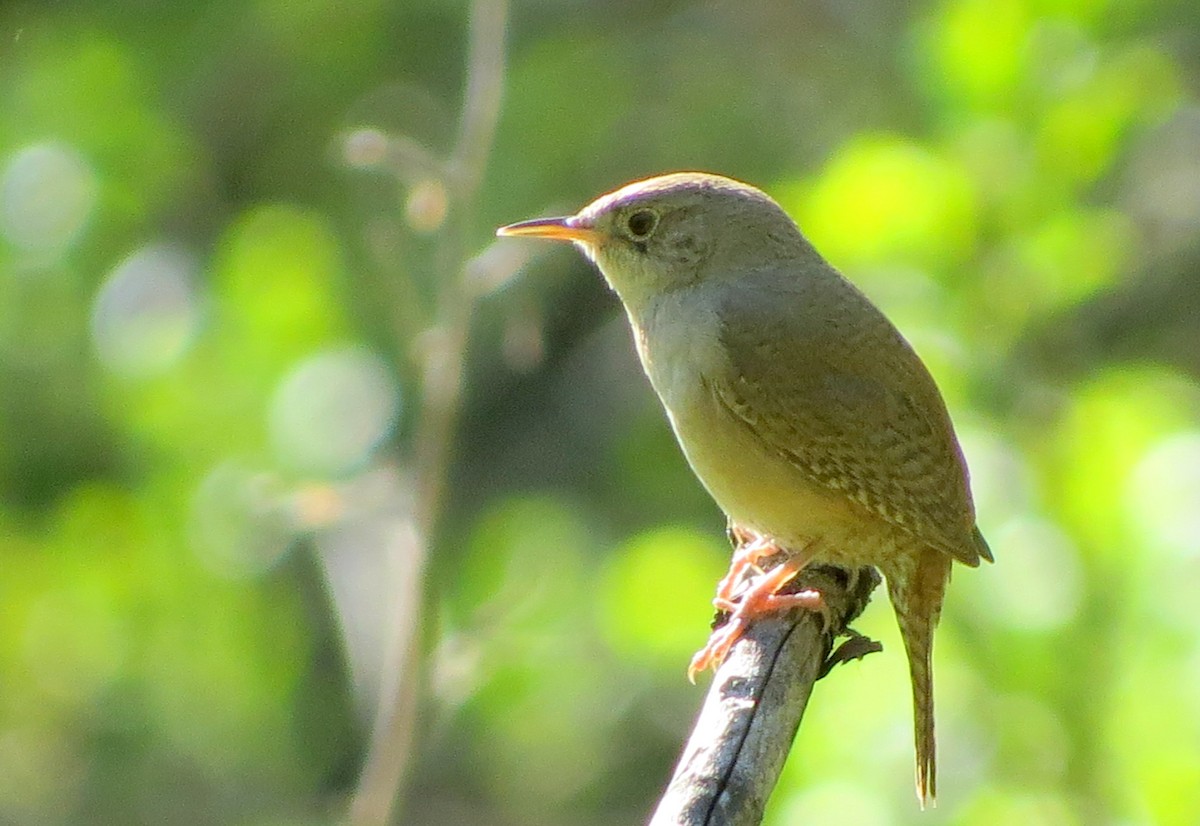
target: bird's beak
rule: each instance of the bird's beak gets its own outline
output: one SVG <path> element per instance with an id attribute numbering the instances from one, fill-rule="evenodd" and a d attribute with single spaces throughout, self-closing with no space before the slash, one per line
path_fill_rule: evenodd
<path id="1" fill-rule="evenodd" d="M 498 236 L 534 237 L 577 242 L 593 247 L 599 238 L 599 233 L 591 227 L 585 225 L 573 216 L 529 220 L 501 227 L 497 231 Z"/>

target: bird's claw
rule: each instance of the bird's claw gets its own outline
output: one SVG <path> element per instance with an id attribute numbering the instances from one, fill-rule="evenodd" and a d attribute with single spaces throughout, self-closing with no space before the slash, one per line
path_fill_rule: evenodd
<path id="1" fill-rule="evenodd" d="M 734 552 L 729 569 L 718 585 L 715 599 L 727 601 L 732 600 L 747 571 L 752 569 L 758 574 L 762 573 L 757 564 L 762 559 L 779 552 L 778 547 L 768 538 L 755 534 L 746 534 L 743 529 L 730 529 L 738 532 L 737 536 L 743 543 Z"/>
<path id="2" fill-rule="evenodd" d="M 725 658 L 734 644 L 742 637 L 752 620 L 758 617 L 799 607 L 818 613 L 822 617 L 823 633 L 827 633 L 832 624 L 832 613 L 817 590 L 805 590 L 788 594 L 779 594 L 779 590 L 796 575 L 804 563 L 795 559 L 789 559 L 777 567 L 749 578 L 739 600 L 735 601 L 720 586 L 714 604 L 717 608 L 730 614 L 725 624 L 715 629 L 704 647 L 691 660 L 688 670 L 689 680 L 694 683 L 696 674 L 710 667 L 717 668 Z M 740 553 L 735 556 L 734 566 L 739 563 L 739 558 L 749 555 Z M 742 565 L 741 572 L 745 571 L 746 565 Z"/>

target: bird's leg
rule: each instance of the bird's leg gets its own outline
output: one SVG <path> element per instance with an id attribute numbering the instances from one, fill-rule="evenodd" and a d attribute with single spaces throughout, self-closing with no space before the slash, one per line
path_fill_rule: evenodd
<path id="1" fill-rule="evenodd" d="M 727 527 L 726 534 L 729 541 L 736 549 L 760 537 L 758 533 L 748 528 L 737 524 L 730 518 L 727 522 Z"/>
<path id="2" fill-rule="evenodd" d="M 688 677 L 693 683 L 697 673 L 711 666 L 716 667 L 723 661 L 731 648 L 744 633 L 753 619 L 763 615 L 798 607 L 820 612 L 827 629 L 830 623 L 829 611 L 818 591 L 810 590 L 789 594 L 776 593 L 791 580 L 808 561 L 806 554 L 792 557 L 769 571 L 752 576 L 737 603 L 719 596 L 714 602 L 718 608 L 731 612 L 728 621 L 713 632 L 704 648 L 693 657 L 688 669 Z"/>
<path id="3" fill-rule="evenodd" d="M 737 588 L 747 570 L 753 568 L 758 574 L 763 573 L 757 567 L 757 562 L 761 559 L 779 552 L 779 548 L 766 537 L 731 524 L 728 531 L 731 539 L 737 543 L 728 572 L 718 584 L 714 604 L 720 607 L 719 602 L 728 602 L 734 597 Z"/>

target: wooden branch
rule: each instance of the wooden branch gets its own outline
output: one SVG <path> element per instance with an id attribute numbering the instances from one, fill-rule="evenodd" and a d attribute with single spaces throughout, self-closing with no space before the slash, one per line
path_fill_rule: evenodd
<path id="1" fill-rule="evenodd" d="M 673 777 L 649 826 L 751 826 L 759 823 L 800 724 L 813 684 L 834 664 L 863 656 L 882 647 L 846 628 L 864 609 L 880 579 L 873 569 L 863 568 L 854 577 L 839 568 L 822 567 L 804 571 L 794 584 L 796 589 L 815 588 L 821 592 L 833 618 L 827 632 L 820 616 L 806 610 L 755 622 L 719 669 Z M 833 652 L 833 640 L 848 633 L 851 639 Z"/>

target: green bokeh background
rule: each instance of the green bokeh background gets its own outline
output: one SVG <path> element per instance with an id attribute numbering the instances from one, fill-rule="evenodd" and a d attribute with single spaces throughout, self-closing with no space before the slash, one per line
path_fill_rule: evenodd
<path id="1" fill-rule="evenodd" d="M 916 346 L 942 386 L 969 457 L 980 520 L 998 564 L 956 574 L 937 641 L 941 764 L 939 808 L 918 814 L 912 792 L 910 698 L 897 631 L 881 597 L 859 625 L 886 649 L 819 684 L 766 823 L 1196 825 L 1200 816 L 1200 8 L 1193 0 L 768 0 L 756 3 L 515 0 L 510 7 L 505 98 L 478 204 L 441 220 L 440 188 L 354 154 L 383 134 L 449 152 L 465 81 L 469 5 L 448 0 L 61 1 L 0 7 L 0 824 L 325 824 L 339 819 L 365 757 L 385 617 L 414 608 L 388 584 L 404 551 L 423 386 L 418 364 L 434 323 L 440 233 L 459 232 L 471 255 L 489 250 L 495 225 L 576 207 L 631 178 L 673 169 L 706 168 L 757 183 L 781 201 L 819 248 L 878 301 Z M 462 412 L 448 461 L 448 487 L 423 578 L 417 733 L 400 822 L 414 824 L 627 824 L 645 821 L 703 694 L 682 677 L 707 628 L 711 590 L 727 559 L 722 518 L 690 474 L 638 366 L 615 299 L 576 254 L 548 249 L 477 300 L 470 331 Z M 508 241 L 487 255 L 524 255 Z"/>

